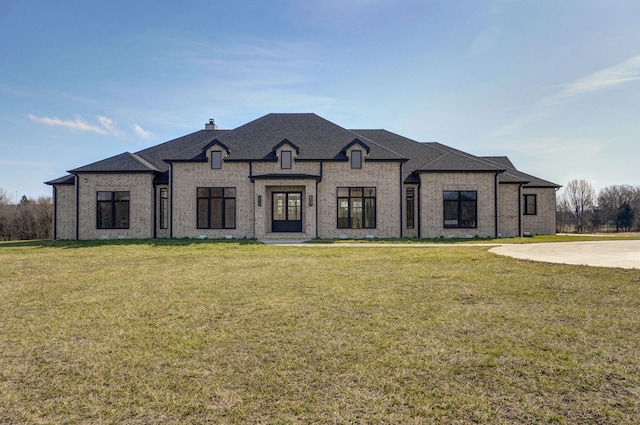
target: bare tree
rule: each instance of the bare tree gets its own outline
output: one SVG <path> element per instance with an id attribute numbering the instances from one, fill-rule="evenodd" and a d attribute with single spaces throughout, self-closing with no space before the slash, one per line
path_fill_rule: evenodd
<path id="1" fill-rule="evenodd" d="M 598 208 L 601 213 L 603 224 L 610 228 L 614 226 L 617 232 L 619 229 L 617 219 L 621 207 L 625 204 L 634 211 L 638 211 L 640 207 L 640 187 L 635 187 L 626 185 L 615 185 L 604 188 L 598 193 Z M 632 222 L 629 226 L 633 224 Z"/>
<path id="2" fill-rule="evenodd" d="M 577 232 L 583 232 L 589 216 L 593 212 L 595 197 L 595 192 L 592 185 L 587 181 L 582 179 L 580 180 L 572 180 L 566 185 L 562 196 L 560 200 L 561 208 L 567 210 Z"/>
<path id="3" fill-rule="evenodd" d="M 33 200 L 23 196 L 17 206 L 12 204 L 4 189 L 0 188 L 0 240 L 48 239 L 52 237 L 52 217 L 53 213 L 52 198 L 43 196 Z"/>

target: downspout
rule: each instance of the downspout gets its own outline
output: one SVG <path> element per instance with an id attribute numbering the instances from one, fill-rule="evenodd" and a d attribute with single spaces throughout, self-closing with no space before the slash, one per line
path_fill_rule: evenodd
<path id="1" fill-rule="evenodd" d="M 248 165 L 249 167 L 249 174 L 248 178 L 252 184 L 253 190 L 253 194 L 254 194 L 252 202 L 253 206 L 253 218 L 251 221 L 253 224 L 251 231 L 254 239 L 257 239 L 256 230 L 256 226 L 258 215 L 258 207 L 256 197 L 256 186 L 255 181 L 253 178 L 252 165 L 252 161 L 249 161 Z"/>
<path id="2" fill-rule="evenodd" d="M 318 207 L 319 202 L 318 195 L 318 184 L 322 181 L 323 173 L 323 163 L 321 160 L 320 165 L 320 180 L 316 181 L 315 190 L 315 238 L 318 239 L 319 237 L 319 232 L 318 228 L 319 224 Z"/>
<path id="3" fill-rule="evenodd" d="M 418 175 L 420 180 L 418 184 L 417 191 L 417 219 L 418 233 L 417 237 L 421 239 L 421 179 L 420 175 Z"/>
<path id="4" fill-rule="evenodd" d="M 399 188 L 400 210 L 400 238 L 403 238 L 403 204 L 403 164 L 404 163 L 400 162 L 399 173 Z"/>
<path id="5" fill-rule="evenodd" d="M 494 208 L 495 224 L 494 222 L 495 230 L 495 238 L 498 238 L 498 184 L 498 174 L 500 173 L 496 173 L 494 177 Z"/>
<path id="6" fill-rule="evenodd" d="M 169 179 L 169 234 L 169 238 L 172 239 L 173 237 L 173 194 L 174 190 L 173 185 L 173 164 L 174 163 L 170 162 Z"/>
<path id="7" fill-rule="evenodd" d="M 57 240 L 57 216 L 58 212 L 57 201 L 57 189 L 56 185 L 53 185 L 53 233 L 52 238 L 53 240 Z"/>
<path id="8" fill-rule="evenodd" d="M 519 184 L 518 187 L 518 200 L 517 198 L 518 206 L 518 236 L 522 238 L 522 188 L 523 184 Z"/>
<path id="9" fill-rule="evenodd" d="M 80 218 L 79 211 L 79 196 L 80 192 L 79 188 L 80 180 L 78 175 L 76 173 L 75 177 L 76 183 L 76 240 L 79 240 L 79 216 Z"/>
<path id="10" fill-rule="evenodd" d="M 157 223 L 158 213 L 157 194 L 157 190 L 156 186 L 155 186 L 152 181 L 153 199 L 153 206 L 154 204 L 153 213 L 153 238 L 156 239 L 157 237 Z"/>

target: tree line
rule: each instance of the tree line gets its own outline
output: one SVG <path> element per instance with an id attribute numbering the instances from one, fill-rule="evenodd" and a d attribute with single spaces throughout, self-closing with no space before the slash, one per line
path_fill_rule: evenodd
<path id="1" fill-rule="evenodd" d="M 41 239 L 52 239 L 52 223 L 53 211 L 52 198 L 43 196 L 36 199 L 31 199 L 23 195 L 18 204 L 12 204 L 6 191 L 0 187 L 0 240 L 18 240 Z"/>
<path id="2" fill-rule="evenodd" d="M 593 187 L 588 181 L 575 179 L 569 182 L 557 202 L 557 227 L 559 232 L 575 231 L 579 233 L 584 232 L 619 232 L 640 231 L 640 186 L 622 185 L 615 185 L 606 187 L 600 190 L 597 195 Z"/>

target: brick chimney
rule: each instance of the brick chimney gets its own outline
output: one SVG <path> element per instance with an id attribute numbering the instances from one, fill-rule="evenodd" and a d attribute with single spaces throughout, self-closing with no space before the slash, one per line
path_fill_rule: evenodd
<path id="1" fill-rule="evenodd" d="M 214 130 L 218 129 L 218 127 L 215 123 L 215 119 L 211 118 L 210 120 L 209 118 L 209 123 L 206 123 L 205 126 L 205 130 Z"/>

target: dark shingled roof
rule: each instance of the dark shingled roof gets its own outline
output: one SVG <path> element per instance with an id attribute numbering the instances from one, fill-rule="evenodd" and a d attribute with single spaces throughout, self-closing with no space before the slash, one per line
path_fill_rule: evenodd
<path id="1" fill-rule="evenodd" d="M 67 175 L 47 182 L 45 182 L 45 184 L 50 185 L 74 185 L 75 183 L 75 176 L 71 175 Z"/>
<path id="2" fill-rule="evenodd" d="M 224 161 L 275 161 L 274 149 L 285 140 L 300 150 L 295 159 L 299 161 L 310 160 L 348 160 L 343 150 L 358 137 L 356 134 L 312 113 L 271 113 L 234 129 L 223 132 L 217 131 L 215 137 L 230 150 Z M 362 141 L 370 150 L 366 160 L 382 160 L 399 161 L 407 159 L 382 146 Z M 199 160 L 203 149 L 197 150 L 194 145 L 194 149 L 186 149 L 164 158 L 170 161 Z M 214 140 L 211 136 L 209 141 Z"/>
<path id="3" fill-rule="evenodd" d="M 120 172 L 138 172 L 159 173 L 160 171 L 156 166 L 140 156 L 129 152 L 127 152 L 81 167 L 68 171 L 73 174 L 82 173 Z"/>
<path id="4" fill-rule="evenodd" d="M 169 162 L 206 161 L 205 150 L 214 143 L 218 143 L 229 152 L 224 161 L 276 161 L 275 150 L 285 141 L 297 149 L 296 161 L 347 161 L 346 150 L 355 143 L 359 143 L 367 149 L 366 161 L 403 161 L 403 177 L 406 182 L 419 183 L 419 173 L 440 172 L 485 172 L 502 173 L 499 177 L 501 183 L 526 183 L 531 187 L 560 187 L 554 184 L 517 171 L 507 157 L 478 157 L 438 143 L 421 143 L 382 129 L 368 129 L 348 130 L 312 113 L 271 113 L 232 130 L 201 130 L 134 153 L 128 152 L 68 171 L 72 173 L 127 172 L 147 172 L 156 174 L 155 184 L 168 183 Z M 51 181 L 46 184 L 74 184 L 74 177 L 70 175 Z"/>
<path id="5" fill-rule="evenodd" d="M 499 183 L 524 183 L 524 187 L 544 187 L 559 188 L 563 186 L 544 180 L 517 170 L 507 156 L 487 156 L 489 157 L 481 157 L 486 160 L 505 167 L 507 170 L 503 176 L 500 176 Z"/>

